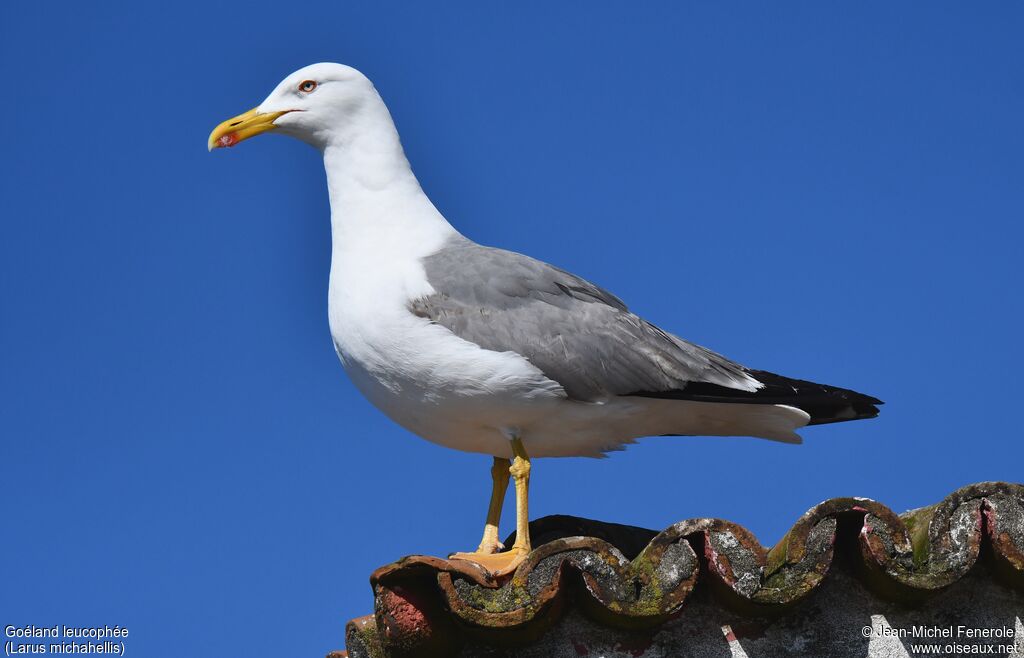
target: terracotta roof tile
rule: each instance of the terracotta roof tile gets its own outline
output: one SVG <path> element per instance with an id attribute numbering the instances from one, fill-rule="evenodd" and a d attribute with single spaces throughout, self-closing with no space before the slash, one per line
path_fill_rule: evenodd
<path id="1" fill-rule="evenodd" d="M 546 517 L 530 525 L 537 546 L 515 573 L 499 582 L 471 564 L 425 556 L 410 556 L 375 571 L 370 578 L 375 598 L 374 615 L 350 621 L 346 639 L 352 657 L 454 655 L 466 639 L 490 645 L 522 645 L 538 639 L 571 606 L 602 626 L 624 630 L 651 629 L 679 615 L 695 588 L 705 588 L 719 605 L 741 615 L 783 616 L 821 585 L 838 550 L 849 556 L 857 577 L 880 599 L 917 603 L 962 578 L 982 557 L 996 580 L 1024 592 L 1024 485 L 990 482 L 960 488 L 938 504 L 897 515 L 881 503 L 861 498 L 834 498 L 807 511 L 777 545 L 766 550 L 749 531 L 734 523 L 716 519 L 689 519 L 660 532 L 569 517 Z"/>

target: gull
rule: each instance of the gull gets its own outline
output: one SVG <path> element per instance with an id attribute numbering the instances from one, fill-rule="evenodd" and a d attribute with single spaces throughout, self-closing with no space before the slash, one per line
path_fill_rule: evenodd
<path id="1" fill-rule="evenodd" d="M 372 83 L 359 71 L 340 64 L 319 62 L 287 76 L 258 107 L 217 125 L 207 140 L 209 149 L 229 147 L 270 130 L 302 140 L 322 152 L 331 207 L 332 251 L 328 298 L 329 328 L 338 357 L 358 391 L 395 422 L 422 438 L 449 448 L 492 456 L 492 489 L 482 541 L 476 551 L 453 554 L 450 559 L 471 560 L 496 576 L 512 573 L 530 551 L 528 496 L 532 457 L 601 456 L 645 436 L 750 436 L 791 443 L 802 441 L 794 431 L 802 426 L 876 417 L 880 400 L 856 392 L 750 369 L 708 349 L 679 338 L 632 313 L 620 298 L 576 275 L 524 255 L 478 244 L 460 234 L 433 205 L 414 176 L 389 112 Z M 503 501 L 511 477 L 515 486 L 517 531 L 514 545 L 506 551 L 497 537 Z"/>

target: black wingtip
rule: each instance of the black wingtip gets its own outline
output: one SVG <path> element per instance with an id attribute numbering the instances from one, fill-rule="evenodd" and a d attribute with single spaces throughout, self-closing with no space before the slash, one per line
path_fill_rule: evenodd
<path id="1" fill-rule="evenodd" d="M 864 400 L 848 400 L 848 404 L 831 406 L 827 405 L 805 406 L 798 404 L 793 404 L 811 415 L 808 425 L 816 425 L 857 420 L 864 420 L 876 418 L 881 413 L 877 406 L 885 403 L 869 396 L 864 396 Z"/>
<path id="2" fill-rule="evenodd" d="M 763 393 L 767 396 L 789 397 L 789 401 L 780 401 L 779 404 L 789 404 L 801 409 L 811 416 L 808 425 L 824 424 L 875 418 L 881 413 L 877 406 L 885 403 L 881 399 L 852 390 L 803 380 L 790 378 L 766 371 L 754 370 L 749 374 L 766 386 L 757 393 Z M 788 392 L 788 396 L 781 395 Z"/>
<path id="3" fill-rule="evenodd" d="M 703 402 L 786 405 L 798 408 L 811 416 L 808 425 L 824 424 L 874 418 L 881 413 L 877 406 L 885 403 L 880 399 L 851 390 L 782 376 L 767 371 L 751 370 L 749 374 L 763 384 L 762 388 L 754 392 L 732 389 L 714 384 L 695 382 L 687 384 L 684 389 L 660 392 L 639 392 L 631 394 L 636 396 L 697 401 Z"/>

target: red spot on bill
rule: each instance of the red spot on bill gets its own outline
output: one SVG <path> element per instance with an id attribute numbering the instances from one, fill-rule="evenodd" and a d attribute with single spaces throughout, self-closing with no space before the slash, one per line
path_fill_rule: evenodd
<path id="1" fill-rule="evenodd" d="M 223 147 L 231 147 L 238 143 L 238 139 L 236 133 L 228 133 L 218 138 L 217 142 L 218 146 Z"/>

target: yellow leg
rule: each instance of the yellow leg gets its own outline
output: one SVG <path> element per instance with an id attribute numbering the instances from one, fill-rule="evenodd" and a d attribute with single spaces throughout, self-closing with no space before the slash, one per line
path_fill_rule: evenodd
<path id="1" fill-rule="evenodd" d="M 476 552 L 488 554 L 496 553 L 504 547 L 499 538 L 499 526 L 504 500 L 510 477 L 510 463 L 508 459 L 495 457 L 491 470 L 492 482 L 492 491 L 482 540 Z"/>
<path id="2" fill-rule="evenodd" d="M 515 542 L 512 551 L 520 551 L 525 556 L 531 549 L 529 531 L 528 494 L 531 465 L 529 458 L 520 439 L 515 437 L 512 441 L 513 452 L 515 456 L 510 469 L 510 474 L 515 479 L 517 532 Z"/>
<path id="3" fill-rule="evenodd" d="M 492 468 L 493 489 L 483 539 L 478 550 L 472 553 L 454 553 L 449 559 L 462 559 L 477 563 L 495 575 L 506 575 L 515 570 L 531 550 L 528 522 L 528 489 L 530 468 L 530 462 L 520 439 L 514 438 L 512 442 L 514 457 L 511 463 L 507 459 L 495 458 Z M 497 552 L 502 546 L 498 539 L 498 526 L 505 492 L 508 484 L 509 476 L 514 480 L 516 492 L 517 518 L 517 529 L 516 540 L 512 548 L 505 552 Z"/>
<path id="4" fill-rule="evenodd" d="M 465 559 L 479 562 L 483 556 L 495 554 L 504 547 L 498 538 L 500 520 L 505 496 L 510 478 L 510 460 L 503 458 L 495 457 L 491 468 L 492 490 L 482 540 L 476 552 L 460 552 L 452 555 L 450 559 Z"/>

